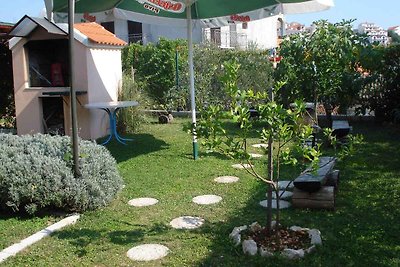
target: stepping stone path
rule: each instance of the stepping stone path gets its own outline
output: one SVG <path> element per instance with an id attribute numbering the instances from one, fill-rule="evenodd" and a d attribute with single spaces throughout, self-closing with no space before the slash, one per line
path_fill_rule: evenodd
<path id="1" fill-rule="evenodd" d="M 240 178 L 233 176 L 221 176 L 214 179 L 214 181 L 218 183 L 234 183 L 240 180 L 238 179 Z"/>
<path id="2" fill-rule="evenodd" d="M 202 205 L 208 205 L 217 203 L 221 201 L 222 199 L 222 197 L 215 195 L 202 195 L 200 196 L 194 197 L 192 200 L 194 203 Z"/>
<path id="3" fill-rule="evenodd" d="M 135 198 L 137 199 L 133 199 L 128 202 L 129 205 L 137 207 L 149 206 L 154 205 L 158 203 L 158 200 L 153 198 Z"/>
<path id="4" fill-rule="evenodd" d="M 268 145 L 266 144 L 260 143 L 262 144 L 253 144 L 252 147 L 257 148 L 268 148 Z"/>
<path id="5" fill-rule="evenodd" d="M 232 167 L 238 169 L 248 169 L 252 167 L 254 165 L 248 164 L 233 164 Z"/>
<path id="6" fill-rule="evenodd" d="M 250 153 L 251 158 L 260 158 L 264 156 L 261 154 L 254 153 Z"/>
<path id="7" fill-rule="evenodd" d="M 287 201 L 281 200 L 279 202 L 280 209 L 284 209 L 290 207 L 291 205 L 291 203 Z M 264 201 L 260 201 L 259 204 L 263 207 L 267 208 L 268 203 L 266 202 L 269 200 L 262 200 Z M 272 201 L 272 208 L 275 209 L 277 208 L 277 202 L 274 198 Z"/>
<path id="8" fill-rule="evenodd" d="M 294 187 L 294 185 L 292 181 L 279 181 L 278 184 L 279 189 L 293 189 Z M 289 187 L 288 185 L 289 183 Z"/>
<path id="9" fill-rule="evenodd" d="M 289 198 L 292 197 L 293 193 L 289 191 L 279 191 L 280 198 L 283 199 Z M 276 197 L 276 195 L 273 191 L 272 198 L 275 199 Z M 269 193 L 266 193 L 266 197 L 267 195 Z"/>
<path id="10" fill-rule="evenodd" d="M 187 216 L 184 216 L 180 217 L 173 219 L 170 223 L 171 226 L 176 229 L 194 229 L 198 228 L 204 223 L 204 219 L 197 217 Z"/>
<path id="11" fill-rule="evenodd" d="M 166 247 L 162 245 L 156 244 L 143 244 L 145 245 L 140 245 L 132 248 L 127 252 L 127 256 L 131 259 L 135 261 L 148 261 L 160 259 L 164 257 L 169 253 L 169 249 Z"/>

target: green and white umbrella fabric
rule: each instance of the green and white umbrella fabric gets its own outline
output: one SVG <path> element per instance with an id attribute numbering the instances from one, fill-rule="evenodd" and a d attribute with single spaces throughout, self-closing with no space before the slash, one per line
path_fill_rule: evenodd
<path id="1" fill-rule="evenodd" d="M 249 0 L 247 1 L 237 0 L 134 0 L 76 0 L 76 13 L 83 13 L 88 12 L 92 13 L 109 11 L 117 18 L 131 19 L 143 23 L 168 25 L 169 26 L 186 25 L 187 14 L 186 13 L 187 8 L 191 8 L 191 19 L 195 21 L 199 21 L 203 27 L 217 27 L 229 25 L 233 23 L 239 23 L 252 21 L 280 14 L 294 14 L 321 11 L 329 8 L 333 6 L 333 0 Z M 68 0 L 45 0 L 48 11 L 63 13 L 67 13 L 68 9 Z"/>
<path id="2" fill-rule="evenodd" d="M 330 8 L 334 5 L 333 0 L 218 0 L 102 0 L 44 0 L 46 6 L 48 18 L 51 18 L 52 13 L 68 13 L 70 29 L 73 29 L 72 25 L 75 12 L 80 14 L 88 12 L 95 15 L 98 11 L 104 14 L 111 15 L 116 18 L 141 22 L 143 23 L 164 25 L 172 27 L 183 26 L 187 26 L 187 36 L 189 48 L 189 69 L 192 117 L 193 127 L 196 123 L 195 91 L 194 84 L 193 61 L 192 30 L 193 24 L 197 23 L 204 27 L 217 27 L 248 22 L 280 14 L 293 14 L 322 11 Z M 74 163 L 77 163 L 77 133 L 73 122 Z M 197 157 L 197 141 L 195 133 L 193 136 L 193 153 L 195 160 Z M 72 121 L 76 120 L 76 111 L 72 110 Z M 74 90 L 71 85 L 71 99 L 74 100 Z M 73 38 L 73 30 L 68 31 L 72 40 Z M 74 44 L 70 41 L 71 46 Z"/>

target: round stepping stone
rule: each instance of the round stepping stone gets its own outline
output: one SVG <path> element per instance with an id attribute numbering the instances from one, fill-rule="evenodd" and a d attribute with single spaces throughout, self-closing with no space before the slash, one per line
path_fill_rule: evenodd
<path id="1" fill-rule="evenodd" d="M 279 181 L 278 184 L 279 189 L 293 189 L 294 187 L 294 185 L 292 181 Z M 289 183 L 289 187 L 288 185 Z"/>
<path id="2" fill-rule="evenodd" d="M 135 198 L 137 199 L 133 199 L 128 202 L 129 205 L 137 207 L 140 207 L 153 205 L 158 203 L 158 200 L 153 198 Z"/>
<path id="3" fill-rule="evenodd" d="M 222 199 L 222 197 L 215 195 L 202 195 L 200 196 L 194 197 L 192 200 L 194 203 L 202 205 L 208 205 L 217 203 L 221 201 Z"/>
<path id="4" fill-rule="evenodd" d="M 264 156 L 261 154 L 254 153 L 250 153 L 250 157 L 253 158 L 260 158 Z"/>
<path id="5" fill-rule="evenodd" d="M 284 199 L 292 197 L 293 193 L 289 191 L 279 191 L 280 198 L 283 199 Z M 276 199 L 276 195 L 273 191 L 272 198 L 275 199 Z M 266 193 L 266 197 L 268 194 L 269 193 Z"/>
<path id="6" fill-rule="evenodd" d="M 252 167 L 254 165 L 248 164 L 233 164 L 232 167 L 238 169 L 248 169 Z"/>
<path id="7" fill-rule="evenodd" d="M 240 180 L 238 179 L 240 178 L 233 176 L 221 176 L 214 179 L 214 181 L 218 183 L 234 183 Z"/>
<path id="8" fill-rule="evenodd" d="M 176 229 L 194 229 L 198 228 L 204 223 L 204 219 L 197 217 L 187 216 L 184 216 L 180 217 L 173 219 L 170 223 L 171 226 Z"/>
<path id="9" fill-rule="evenodd" d="M 138 261 L 148 261 L 160 259 L 164 257 L 168 254 L 169 250 L 168 248 L 162 245 L 156 244 L 143 244 L 145 245 L 140 245 L 132 248 L 128 250 L 127 255 L 131 260 Z"/>
<path id="10" fill-rule="evenodd" d="M 290 207 L 291 205 L 291 203 L 287 201 L 281 200 L 279 201 L 280 209 L 284 209 Z M 260 201 L 259 204 L 263 207 L 267 208 L 267 203 L 268 205 L 267 201 L 269 200 L 262 200 L 264 201 Z M 272 208 L 275 209 L 277 208 L 277 202 L 274 198 L 272 201 Z"/>
<path id="11" fill-rule="evenodd" d="M 257 148 L 268 148 L 268 145 L 266 144 L 261 143 L 259 144 L 253 144 L 252 147 Z"/>

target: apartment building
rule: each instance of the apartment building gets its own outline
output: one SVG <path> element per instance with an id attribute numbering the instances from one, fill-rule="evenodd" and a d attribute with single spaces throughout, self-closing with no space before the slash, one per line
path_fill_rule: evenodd
<path id="1" fill-rule="evenodd" d="M 358 33 L 362 34 L 366 34 L 370 43 L 377 43 L 383 45 L 387 45 L 389 41 L 388 32 L 374 23 L 366 22 L 358 24 Z"/>

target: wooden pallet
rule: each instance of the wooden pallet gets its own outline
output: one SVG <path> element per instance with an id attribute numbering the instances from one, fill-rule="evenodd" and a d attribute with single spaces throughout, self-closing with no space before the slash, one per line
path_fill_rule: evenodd
<path id="1" fill-rule="evenodd" d="M 301 190 L 297 188 L 294 188 L 292 199 L 292 203 L 294 207 L 299 208 L 323 209 L 334 210 L 335 208 L 335 186 L 322 186 L 318 191 L 311 193 Z"/>

